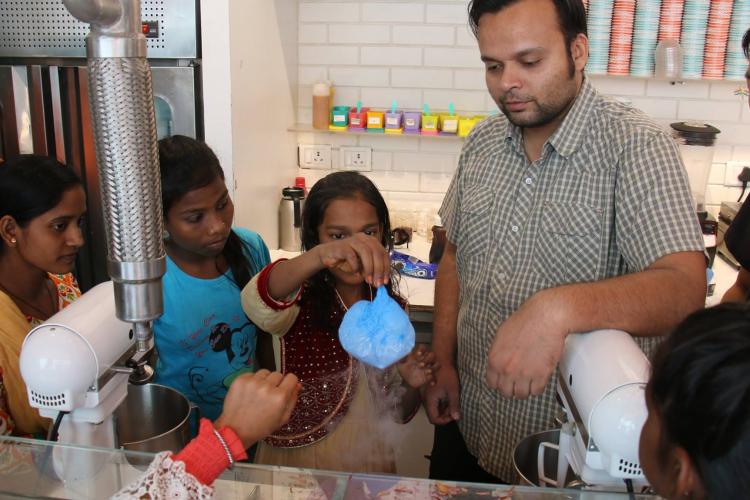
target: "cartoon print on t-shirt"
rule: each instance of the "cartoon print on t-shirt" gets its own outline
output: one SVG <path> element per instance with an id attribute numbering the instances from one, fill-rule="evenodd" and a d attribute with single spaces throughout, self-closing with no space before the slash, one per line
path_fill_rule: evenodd
<path id="1" fill-rule="evenodd" d="M 252 324 L 248 322 L 237 328 L 233 329 L 227 323 L 221 322 L 212 326 L 209 338 L 209 344 L 213 352 L 218 353 L 225 352 L 227 357 L 228 369 L 219 371 L 202 366 L 194 366 L 188 372 L 189 383 L 199 400 L 208 403 L 222 403 L 232 382 L 240 374 L 253 371 L 253 347 L 251 341 L 250 329 Z"/>
<path id="2" fill-rule="evenodd" d="M 247 322 L 238 328 L 232 329 L 227 323 L 218 323 L 212 327 L 209 339 L 209 343 L 213 351 L 218 352 L 226 352 L 228 363 L 234 371 L 223 380 L 224 385 L 228 389 L 234 379 L 239 375 L 243 373 L 252 371 L 253 365 L 251 337 L 248 331 L 251 326 L 251 322 Z"/>
<path id="3" fill-rule="evenodd" d="M 227 388 L 223 384 L 222 375 L 212 374 L 210 369 L 204 366 L 193 366 L 188 372 L 188 377 L 190 386 L 200 401 L 207 403 L 222 403 L 227 392 Z"/>

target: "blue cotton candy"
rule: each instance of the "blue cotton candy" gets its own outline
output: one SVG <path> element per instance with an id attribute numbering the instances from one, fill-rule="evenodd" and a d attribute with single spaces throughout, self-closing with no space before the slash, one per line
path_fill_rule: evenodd
<path id="1" fill-rule="evenodd" d="M 398 303 L 389 296 L 385 286 L 378 287 L 376 298 L 372 302 L 365 300 L 358 301 L 345 314 L 339 329 L 339 339 L 344 349 L 355 358 L 365 363 L 383 370 L 407 355 L 415 346 L 415 331 L 406 313 Z"/>

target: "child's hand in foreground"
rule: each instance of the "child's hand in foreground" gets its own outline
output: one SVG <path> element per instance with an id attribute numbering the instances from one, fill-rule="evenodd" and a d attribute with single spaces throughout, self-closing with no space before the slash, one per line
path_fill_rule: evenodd
<path id="1" fill-rule="evenodd" d="M 439 365 L 435 360 L 435 354 L 427 349 L 424 345 L 418 344 L 410 353 L 397 364 L 397 368 L 402 378 L 408 385 L 414 388 L 419 388 L 427 384 L 434 385 L 435 377 L 435 372 L 439 369 Z"/>

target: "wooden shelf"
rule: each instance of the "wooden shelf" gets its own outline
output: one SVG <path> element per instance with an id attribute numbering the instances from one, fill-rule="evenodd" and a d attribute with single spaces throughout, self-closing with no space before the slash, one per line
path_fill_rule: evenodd
<path id="1" fill-rule="evenodd" d="M 401 134 L 390 134 L 375 132 L 370 132 L 364 131 L 360 132 L 354 131 L 337 131 L 316 129 L 310 124 L 296 123 L 287 129 L 288 132 L 301 133 L 329 134 L 347 136 L 366 136 L 371 137 L 402 138 L 420 138 L 432 140 L 437 140 L 462 141 L 466 138 L 455 135 Z"/>

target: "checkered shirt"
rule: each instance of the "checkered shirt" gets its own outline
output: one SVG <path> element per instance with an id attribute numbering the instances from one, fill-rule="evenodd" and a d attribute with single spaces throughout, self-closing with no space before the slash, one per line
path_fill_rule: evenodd
<path id="1" fill-rule="evenodd" d="M 517 477 L 512 464 L 512 454 L 517 443 L 527 435 L 554 427 L 556 373 L 542 395 L 525 400 L 506 399 L 484 383 L 488 355 L 497 327 L 537 291 L 566 284 L 595 281 L 644 270 L 656 260 L 673 252 L 705 250 L 690 193 L 687 177 L 676 144 L 669 135 L 643 113 L 598 94 L 586 80 L 563 123 L 545 143 L 540 160 L 530 163 L 525 155 L 521 130 L 499 114 L 478 124 L 463 147 L 457 170 L 439 211 L 449 240 L 457 246 L 456 262 L 460 286 L 458 322 L 458 368 L 461 384 L 461 430 L 471 451 L 486 471 L 511 481 Z M 638 338 L 638 342 L 649 355 L 659 339 Z"/>

